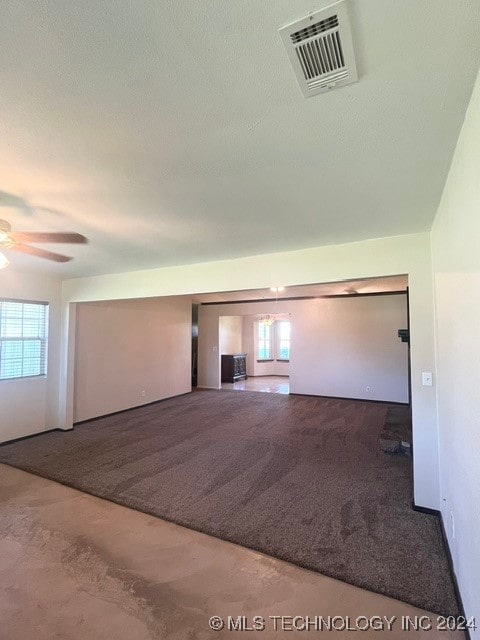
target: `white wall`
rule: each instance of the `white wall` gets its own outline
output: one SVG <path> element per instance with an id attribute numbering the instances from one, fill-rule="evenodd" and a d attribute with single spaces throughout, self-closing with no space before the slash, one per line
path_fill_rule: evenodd
<path id="1" fill-rule="evenodd" d="M 191 391 L 191 299 L 183 297 L 87 303 L 77 305 L 76 322 L 75 375 L 74 396 L 74 421 L 80 421 Z"/>
<path id="2" fill-rule="evenodd" d="M 279 363 L 289 365 L 291 393 L 332 396 L 408 403 L 408 346 L 397 337 L 398 328 L 408 328 L 406 295 L 388 295 L 289 301 L 279 303 L 265 302 L 242 304 L 201 306 L 199 310 L 200 327 L 199 336 L 199 363 L 206 359 L 211 364 L 212 370 L 202 367 L 199 385 L 217 388 L 220 384 L 218 363 L 215 357 L 215 329 L 220 317 L 232 312 L 236 317 L 245 311 L 259 313 L 281 313 L 286 310 L 290 315 L 292 333 L 290 363 Z M 275 375 L 278 370 L 266 368 L 276 363 L 257 363 L 254 340 L 244 342 L 244 350 L 247 354 L 247 374 L 252 375 Z M 253 336 L 256 318 L 251 315 L 244 317 L 246 332 Z M 204 331 L 209 339 L 201 335 Z"/>
<path id="3" fill-rule="evenodd" d="M 220 316 L 219 321 L 219 350 L 220 354 L 227 354 L 242 353 L 243 344 L 242 333 L 242 328 L 243 322 L 241 316 Z"/>
<path id="4" fill-rule="evenodd" d="M 220 338 L 219 325 L 219 315 L 211 316 L 201 312 L 202 307 L 199 307 L 198 324 L 198 387 L 203 388 L 220 389 L 221 369 L 221 363 L 219 349 Z"/>
<path id="5" fill-rule="evenodd" d="M 242 341 L 244 352 L 247 354 L 246 365 L 247 376 L 255 376 L 256 366 L 254 355 L 255 351 L 255 321 L 256 317 L 251 315 L 243 316 L 242 329 Z"/>
<path id="6" fill-rule="evenodd" d="M 61 282 L 57 279 L 44 277 L 32 272 L 19 272 L 11 266 L 0 271 L 0 298 L 49 302 L 48 372 L 46 377 L 38 377 L 0 381 L 0 441 L 5 441 L 58 427 L 58 389 L 61 313 Z"/>
<path id="7" fill-rule="evenodd" d="M 408 328 L 406 295 L 388 295 L 384 296 L 368 296 L 297 301 L 292 312 L 292 330 L 290 388 L 291 392 L 308 394 L 408 403 L 408 346 L 397 337 L 398 329 Z"/>
<path id="8" fill-rule="evenodd" d="M 480 528 L 480 312 L 480 79 L 479 75 L 456 150 L 450 172 L 432 231 L 432 248 L 435 285 L 437 367 L 438 375 L 438 402 L 440 433 L 441 506 L 458 582 L 467 616 L 476 616 L 478 625 L 480 614 L 480 555 L 478 539 Z M 480 637 L 478 628 L 471 636 Z"/>
<path id="9" fill-rule="evenodd" d="M 338 245 L 334 245 L 220 261 L 68 280 L 63 283 L 63 337 L 60 420 L 64 428 L 71 427 L 71 380 L 73 373 L 68 361 L 69 321 L 69 305 L 74 302 L 173 295 L 188 295 L 194 293 L 269 288 L 280 283 L 285 286 L 303 284 L 311 284 L 380 276 L 405 274 L 409 277 L 412 379 L 412 396 L 415 488 L 414 495 L 417 506 L 439 508 L 439 482 L 436 444 L 438 440 L 435 387 L 422 387 L 421 371 L 431 371 L 435 368 L 433 329 L 433 296 L 430 245 L 430 233 L 420 233 Z"/>

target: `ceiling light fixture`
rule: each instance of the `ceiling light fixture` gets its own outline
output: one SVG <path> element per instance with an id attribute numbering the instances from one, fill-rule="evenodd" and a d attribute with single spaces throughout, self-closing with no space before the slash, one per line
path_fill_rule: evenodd
<path id="1" fill-rule="evenodd" d="M 268 315 L 266 316 L 261 318 L 261 323 L 271 326 L 275 321 L 275 317 L 270 315 Z"/>
<path id="2" fill-rule="evenodd" d="M 9 261 L 4 254 L 0 253 L 0 269 L 2 269 L 6 267 L 10 264 Z"/>

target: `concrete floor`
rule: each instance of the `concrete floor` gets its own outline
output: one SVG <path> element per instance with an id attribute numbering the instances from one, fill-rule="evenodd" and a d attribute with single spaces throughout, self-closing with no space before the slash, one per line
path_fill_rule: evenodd
<path id="1" fill-rule="evenodd" d="M 246 616 L 251 627 L 253 615 L 263 616 L 267 625 L 259 638 L 320 637 L 319 631 L 283 631 L 280 626 L 290 627 L 292 616 L 350 616 L 349 626 L 354 626 L 357 616 L 397 616 L 391 632 L 365 631 L 361 638 L 418 638 L 422 632 L 401 631 L 401 617 L 427 615 L 422 611 L 397 601 L 374 594 L 246 549 L 114 504 L 8 466 L 0 465 L 0 637 L 10 640 L 136 640 L 159 639 L 198 640 L 214 638 L 256 637 L 252 632 L 213 631 L 208 628 L 210 616 Z M 462 638 L 461 633 L 432 631 L 426 632 L 425 638 Z M 331 631 L 333 638 L 352 638 L 353 631 Z M 268 616 L 291 616 L 277 623 Z M 436 625 L 436 618 L 432 613 L 431 622 Z"/>
<path id="2" fill-rule="evenodd" d="M 257 376 L 255 377 L 249 377 L 245 380 L 240 380 L 233 383 L 228 383 L 222 382 L 222 389 L 233 390 L 243 390 L 264 392 L 271 393 L 289 394 L 289 376 Z"/>

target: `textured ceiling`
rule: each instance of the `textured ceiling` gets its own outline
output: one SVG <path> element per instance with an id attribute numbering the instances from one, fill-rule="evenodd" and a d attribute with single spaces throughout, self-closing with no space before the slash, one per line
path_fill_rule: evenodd
<path id="1" fill-rule="evenodd" d="M 0 6 L 0 218 L 7 218 L 17 230 L 75 230 L 89 237 L 88 247 L 61 247 L 77 260 L 67 265 L 55 265 L 25 256 L 15 257 L 14 264 L 53 271 L 67 277 L 129 270 L 242 256 L 428 230 L 435 214 L 480 60 L 480 2 L 476 0 L 349 0 L 349 6 L 360 82 L 310 99 L 303 99 L 276 28 L 330 2 L 305 0 L 137 0 L 130 2 L 27 0 L 4 0 Z"/>

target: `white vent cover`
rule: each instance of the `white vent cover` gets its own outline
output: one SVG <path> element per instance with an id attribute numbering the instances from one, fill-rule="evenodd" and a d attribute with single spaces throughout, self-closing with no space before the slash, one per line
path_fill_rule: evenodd
<path id="1" fill-rule="evenodd" d="M 358 78 L 354 56 L 350 25 L 345 0 L 342 0 L 330 6 L 310 14 L 304 18 L 279 29 L 279 31 L 294 69 L 303 94 L 307 97 L 355 82 Z"/>

